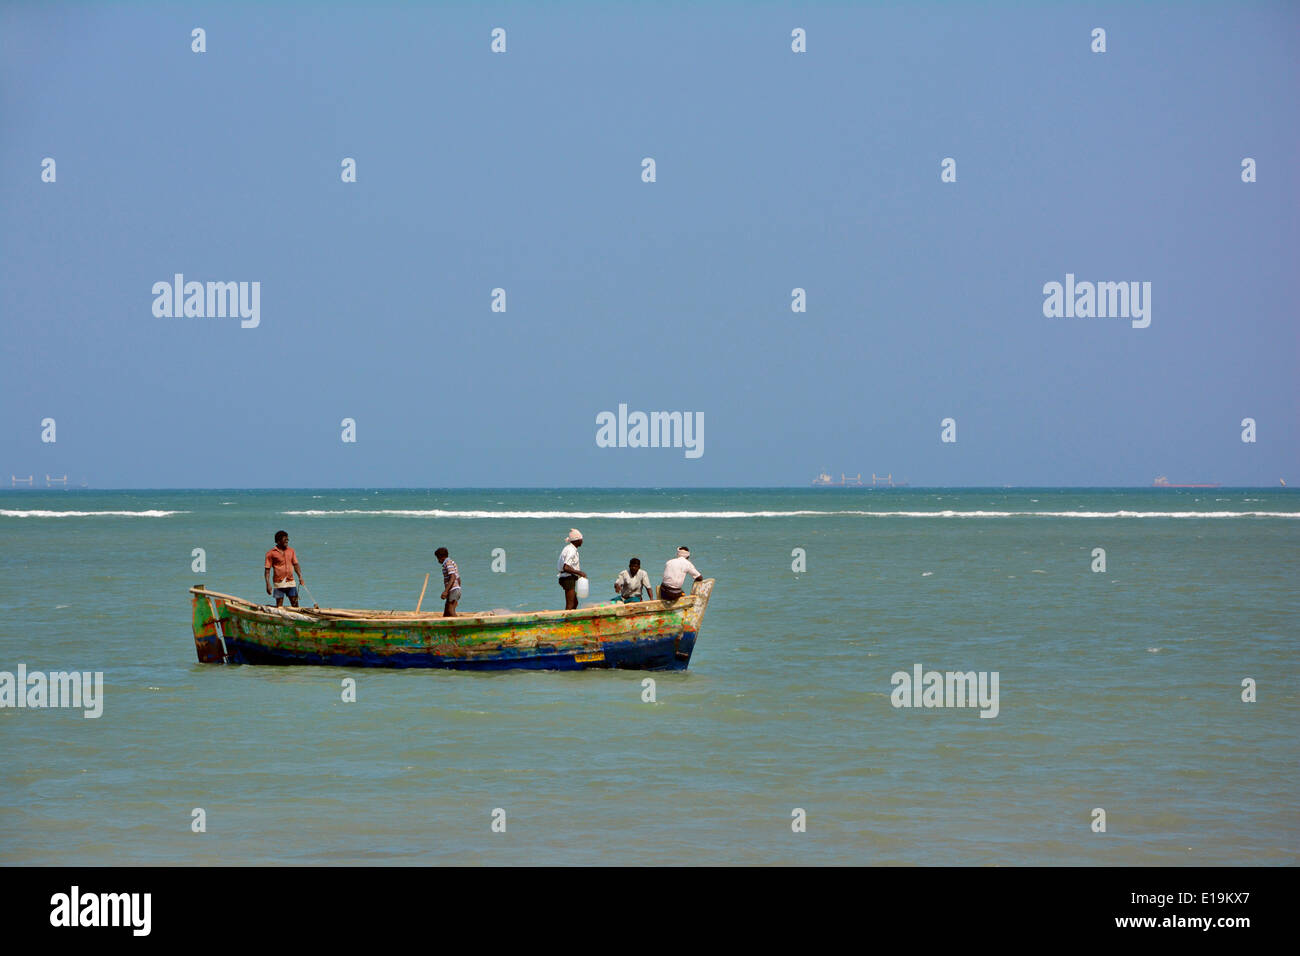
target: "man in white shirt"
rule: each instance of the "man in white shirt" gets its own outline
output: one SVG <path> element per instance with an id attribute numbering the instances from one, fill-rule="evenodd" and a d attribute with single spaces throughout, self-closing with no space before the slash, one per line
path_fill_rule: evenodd
<path id="1" fill-rule="evenodd" d="M 697 582 L 703 580 L 703 576 L 689 560 L 690 550 L 683 545 L 677 549 L 677 556 L 666 563 L 662 582 L 659 589 L 659 596 L 661 600 L 674 601 L 683 596 L 683 585 L 688 574 Z"/>
<path id="2" fill-rule="evenodd" d="M 640 558 L 633 557 L 630 561 L 627 569 L 620 572 L 614 584 L 617 595 L 616 599 L 625 603 L 641 601 L 643 592 L 652 600 L 654 596 L 654 592 L 647 574 L 641 567 Z"/>
<path id="3" fill-rule="evenodd" d="M 557 567 L 558 582 L 564 591 L 565 597 L 565 610 L 572 610 L 578 608 L 578 599 L 576 591 L 577 578 L 584 578 L 588 576 L 580 570 L 578 549 L 582 546 L 583 541 L 581 533 L 575 528 L 570 530 L 565 539 L 566 543 L 560 554 Z"/>

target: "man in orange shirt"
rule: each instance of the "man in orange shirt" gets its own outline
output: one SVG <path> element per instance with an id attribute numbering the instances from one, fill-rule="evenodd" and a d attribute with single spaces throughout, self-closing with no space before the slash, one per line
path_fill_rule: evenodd
<path id="1" fill-rule="evenodd" d="M 266 553 L 264 571 L 267 593 L 272 594 L 274 580 L 274 592 L 276 607 L 282 607 L 284 598 L 288 597 L 293 607 L 299 607 L 298 590 L 294 582 L 295 571 L 299 584 L 305 584 L 294 549 L 288 546 L 289 535 L 282 530 L 275 533 L 275 547 Z"/>

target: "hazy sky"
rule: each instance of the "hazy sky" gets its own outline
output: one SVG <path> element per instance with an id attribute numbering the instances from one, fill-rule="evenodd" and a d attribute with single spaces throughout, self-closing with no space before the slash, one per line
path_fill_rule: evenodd
<path id="1" fill-rule="evenodd" d="M 9 3 L 0 12 L 0 476 L 65 472 L 96 487 L 803 485 L 819 470 L 890 473 L 924 485 L 1149 484 L 1153 477 L 1267 485 L 1300 480 L 1297 311 L 1300 7 L 1292 3 L 1166 4 L 706 4 L 204 5 Z M 619 407 L 704 416 L 703 451 L 597 447 L 596 416 Z M 260 282 L 259 325 L 243 329 L 239 318 L 156 317 L 153 287 L 179 273 L 189 282 Z M 1150 320 L 1045 317 L 1043 285 L 1076 281 L 1150 283 Z M 356 159 L 356 183 L 340 181 L 344 157 Z M 1091 52 L 1093 28 L 1106 29 L 1106 53 Z M 793 29 L 806 30 L 807 53 L 791 52 Z M 807 312 L 792 312 L 792 289 L 806 289 Z M 494 27 L 506 29 L 506 53 L 491 52 Z M 192 52 L 192 28 L 206 30 L 206 53 Z M 1243 158 L 1255 159 L 1258 182 L 1242 182 Z M 1257 442 L 1240 440 L 1245 417 L 1257 421 Z M 944 158 L 956 160 L 956 183 L 940 181 Z M 946 417 L 956 419 L 956 443 L 939 440 Z M 657 182 L 642 182 L 643 158 L 655 159 Z M 491 311 L 493 288 L 506 290 L 506 312 Z M 356 421 L 356 442 L 341 441 L 343 418 Z M 41 441 L 44 418 L 56 420 L 56 442 Z M 55 159 L 55 182 L 41 181 L 44 158 Z"/>

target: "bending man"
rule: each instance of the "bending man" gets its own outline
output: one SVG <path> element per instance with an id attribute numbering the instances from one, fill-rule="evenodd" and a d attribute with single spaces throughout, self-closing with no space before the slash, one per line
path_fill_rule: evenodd
<path id="1" fill-rule="evenodd" d="M 688 573 L 696 582 L 703 581 L 703 576 L 690 561 L 690 550 L 684 546 L 677 548 L 677 556 L 666 563 L 662 582 L 659 589 L 659 596 L 661 600 L 674 601 L 683 596 L 683 584 Z"/>

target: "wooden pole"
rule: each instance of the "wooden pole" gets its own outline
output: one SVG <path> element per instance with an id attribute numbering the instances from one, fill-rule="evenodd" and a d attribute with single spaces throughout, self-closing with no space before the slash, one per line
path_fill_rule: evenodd
<path id="1" fill-rule="evenodd" d="M 417 603 L 416 612 L 419 612 L 422 604 L 422 601 L 426 591 L 429 578 L 429 573 L 426 573 L 423 586 Z"/>

